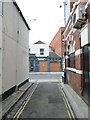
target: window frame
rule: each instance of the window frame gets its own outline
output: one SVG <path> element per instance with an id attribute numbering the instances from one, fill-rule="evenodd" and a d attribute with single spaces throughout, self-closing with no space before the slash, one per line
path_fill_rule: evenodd
<path id="1" fill-rule="evenodd" d="M 44 55 L 44 48 L 40 48 L 40 55 Z"/>

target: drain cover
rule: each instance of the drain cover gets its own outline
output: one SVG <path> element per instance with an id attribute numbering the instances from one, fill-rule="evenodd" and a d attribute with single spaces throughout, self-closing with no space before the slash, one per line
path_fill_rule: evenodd
<path id="1" fill-rule="evenodd" d="M 48 103 L 59 103 L 63 102 L 62 98 L 60 98 L 57 96 L 49 96 L 48 99 Z"/>

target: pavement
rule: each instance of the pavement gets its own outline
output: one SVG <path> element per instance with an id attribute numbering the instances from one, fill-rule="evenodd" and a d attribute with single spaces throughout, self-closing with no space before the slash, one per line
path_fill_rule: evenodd
<path id="1" fill-rule="evenodd" d="M 65 84 L 61 82 L 60 84 L 63 89 L 64 92 L 69 102 L 72 109 L 73 110 L 76 117 L 77 118 L 83 118 L 85 120 L 86 119 L 90 120 L 89 115 L 90 108 L 88 106 L 76 92 L 67 84 Z"/>
<path id="2" fill-rule="evenodd" d="M 32 84 L 33 83 L 27 82 L 22 86 L 20 87 L 18 91 L 16 91 L 4 100 L 1 102 L 0 103 L 0 120 L 2 117 L 3 116 L 6 114 L 7 114 L 7 113 L 11 107 L 13 107 L 24 94 L 29 88 Z"/>

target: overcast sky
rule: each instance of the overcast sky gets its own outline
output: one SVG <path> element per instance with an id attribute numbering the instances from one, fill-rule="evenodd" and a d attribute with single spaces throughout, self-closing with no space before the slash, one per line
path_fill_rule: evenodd
<path id="1" fill-rule="evenodd" d="M 29 35 L 29 41 L 30 43 L 28 44 L 32 44 L 38 41 L 39 40 L 40 40 L 48 44 L 49 44 L 57 32 L 60 27 L 64 26 L 64 20 L 63 15 L 64 11 L 63 9 L 65 8 L 61 7 L 62 8 L 58 7 L 62 4 L 63 7 L 63 3 L 62 0 L 16 0 L 18 3 L 21 10 L 23 14 L 27 20 L 31 28 Z M 32 20 L 31 22 L 27 19 L 36 19 L 36 21 Z"/>

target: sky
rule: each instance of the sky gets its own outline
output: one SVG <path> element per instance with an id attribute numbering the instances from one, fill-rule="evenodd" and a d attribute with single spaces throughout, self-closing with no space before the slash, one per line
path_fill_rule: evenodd
<path id="1" fill-rule="evenodd" d="M 32 44 L 40 40 L 49 45 L 52 40 L 57 32 L 59 28 L 64 26 L 64 16 L 63 18 L 64 11 L 63 4 L 62 0 L 16 0 L 23 14 L 29 25 L 31 29 L 29 32 L 29 44 Z M 62 5 L 62 7 L 61 8 L 58 6 Z M 34 20 L 32 19 L 36 19 L 36 21 Z"/>

